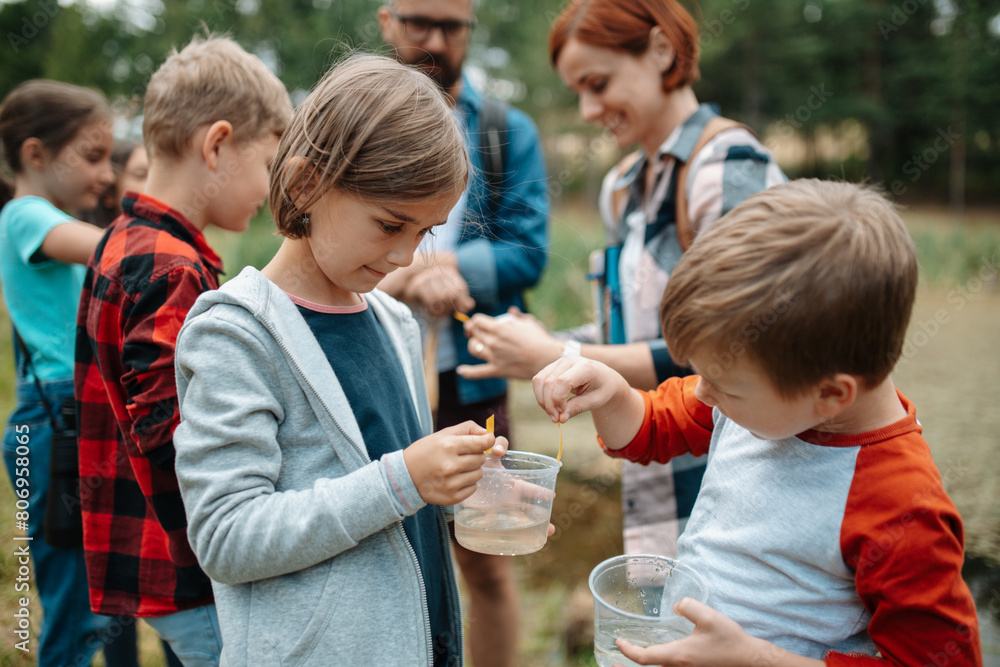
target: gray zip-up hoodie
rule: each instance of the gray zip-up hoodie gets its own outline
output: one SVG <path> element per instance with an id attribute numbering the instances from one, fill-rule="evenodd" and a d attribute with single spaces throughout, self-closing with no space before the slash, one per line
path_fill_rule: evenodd
<path id="1" fill-rule="evenodd" d="M 432 665 L 431 639 L 425 592 L 415 553 L 403 531 L 401 520 L 424 506 L 399 450 L 371 462 L 352 408 L 317 341 L 290 298 L 253 268 L 248 268 L 220 289 L 199 296 L 179 335 L 175 356 L 181 422 L 175 433 L 176 468 L 188 520 L 188 536 L 201 565 L 213 581 L 224 645 L 223 665 Z M 431 417 L 423 377 L 419 326 L 407 308 L 378 290 L 365 296 L 400 357 L 424 435 L 431 432 Z M 455 610 L 448 639 L 462 645 L 459 603 L 443 515 L 439 508 L 446 584 Z"/>

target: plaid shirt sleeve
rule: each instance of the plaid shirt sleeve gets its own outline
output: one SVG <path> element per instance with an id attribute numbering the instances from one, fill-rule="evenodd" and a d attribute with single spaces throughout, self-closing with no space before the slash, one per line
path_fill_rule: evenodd
<path id="1" fill-rule="evenodd" d="M 174 454 L 172 434 L 180 420 L 174 372 L 174 353 L 177 336 L 188 312 L 200 294 L 211 288 L 201 273 L 191 266 L 182 266 L 171 270 L 151 282 L 123 313 L 122 342 L 122 384 L 126 393 L 126 406 L 132 426 L 131 435 L 140 452 L 161 468 L 172 468 Z"/>

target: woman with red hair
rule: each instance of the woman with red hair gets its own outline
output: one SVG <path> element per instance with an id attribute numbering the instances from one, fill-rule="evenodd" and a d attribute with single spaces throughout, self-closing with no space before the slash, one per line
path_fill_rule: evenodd
<path id="1" fill-rule="evenodd" d="M 471 378 L 502 376 L 528 379 L 560 355 L 577 354 L 607 363 L 637 388 L 652 389 L 668 377 L 691 373 L 673 362 L 660 335 L 659 302 L 674 265 L 695 236 L 751 194 L 786 180 L 771 154 L 746 127 L 718 116 L 711 105 L 699 104 L 691 86 L 699 79 L 697 26 L 691 15 L 675 0 L 572 0 L 554 21 L 549 37 L 550 60 L 565 84 L 578 95 L 580 113 L 586 121 L 606 127 L 620 148 L 639 147 L 611 170 L 603 181 L 599 204 L 607 230 L 608 248 L 596 257 L 595 273 L 603 274 L 601 322 L 552 335 L 533 317 L 517 312 L 499 319 L 478 315 L 466 324 L 470 352 L 489 362 L 483 365 L 458 367 L 458 373 Z M 700 487 L 705 462 L 688 456 L 660 465 L 624 464 L 623 487 L 625 553 L 676 554 L 676 544 Z"/>

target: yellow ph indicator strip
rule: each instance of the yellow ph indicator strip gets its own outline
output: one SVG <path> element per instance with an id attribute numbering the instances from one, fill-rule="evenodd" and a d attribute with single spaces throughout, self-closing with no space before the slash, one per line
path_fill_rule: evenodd
<path id="1" fill-rule="evenodd" d="M 494 433 L 495 421 L 495 415 L 490 415 L 487 419 L 485 424 L 486 428 L 489 433 Z M 492 451 L 492 447 L 483 453 L 487 455 Z M 457 312 L 456 318 L 458 314 Z"/>

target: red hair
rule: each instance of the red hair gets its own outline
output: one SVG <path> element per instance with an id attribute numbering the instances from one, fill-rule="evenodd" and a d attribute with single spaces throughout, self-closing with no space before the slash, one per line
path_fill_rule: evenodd
<path id="1" fill-rule="evenodd" d="M 701 78 L 698 67 L 699 47 L 697 26 L 690 13 L 675 0 L 631 0 L 624 2 L 617 0 L 571 0 L 555 20 L 549 33 L 549 47 L 551 63 L 555 67 L 562 49 L 571 38 L 590 46 L 626 52 L 638 56 L 645 52 L 649 46 L 650 30 L 659 26 L 675 51 L 674 63 L 663 76 L 662 86 L 665 92 L 693 84 Z"/>

